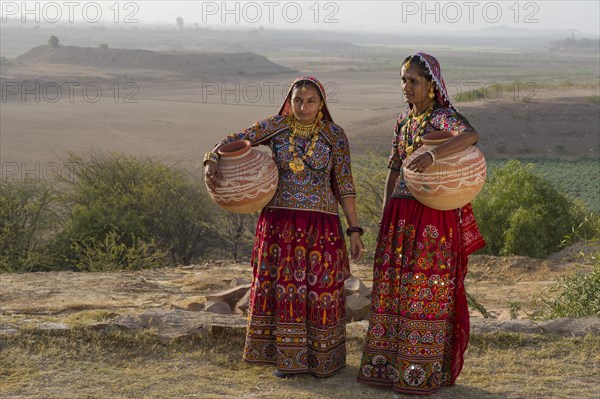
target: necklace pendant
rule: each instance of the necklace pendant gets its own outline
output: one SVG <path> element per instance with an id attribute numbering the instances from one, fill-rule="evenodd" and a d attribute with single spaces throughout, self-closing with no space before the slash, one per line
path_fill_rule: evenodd
<path id="1" fill-rule="evenodd" d="M 289 166 L 293 173 L 297 174 L 303 171 L 305 167 L 304 163 L 302 160 L 298 158 L 294 158 L 290 163 L 289 161 Z"/>
<path id="2" fill-rule="evenodd" d="M 413 149 L 413 145 L 411 145 L 406 148 L 407 157 L 408 156 L 409 156 L 413 153 L 414 147 Z"/>

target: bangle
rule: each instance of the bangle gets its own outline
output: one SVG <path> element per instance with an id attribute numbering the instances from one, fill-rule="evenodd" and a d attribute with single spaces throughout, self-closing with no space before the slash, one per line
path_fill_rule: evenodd
<path id="1" fill-rule="evenodd" d="M 208 161 L 218 162 L 220 157 L 219 156 L 217 153 L 213 152 L 207 152 L 204 156 L 203 164 L 205 165 Z"/>
<path id="2" fill-rule="evenodd" d="M 437 158 L 437 154 L 435 150 L 433 149 L 429 150 L 426 153 L 430 155 L 432 159 L 432 164 Z"/>
<path id="3" fill-rule="evenodd" d="M 362 236 L 364 234 L 364 230 L 360 227 L 354 226 L 356 227 L 351 227 L 346 230 L 346 234 L 349 236 L 353 233 L 357 232 L 358 233 Z"/>

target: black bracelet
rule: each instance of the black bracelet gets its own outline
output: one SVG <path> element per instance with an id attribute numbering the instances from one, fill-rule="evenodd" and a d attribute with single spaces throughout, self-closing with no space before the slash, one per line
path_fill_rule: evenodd
<path id="1" fill-rule="evenodd" d="M 364 233 L 364 230 L 360 227 L 351 227 L 346 230 L 346 234 L 349 236 L 353 233 L 358 232 L 361 237 Z"/>

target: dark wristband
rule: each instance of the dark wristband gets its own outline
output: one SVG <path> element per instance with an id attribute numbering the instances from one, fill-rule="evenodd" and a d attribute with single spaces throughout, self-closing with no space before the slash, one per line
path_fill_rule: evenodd
<path id="1" fill-rule="evenodd" d="M 349 236 L 353 233 L 358 232 L 361 237 L 364 233 L 364 230 L 360 227 L 351 227 L 346 230 L 346 234 Z"/>

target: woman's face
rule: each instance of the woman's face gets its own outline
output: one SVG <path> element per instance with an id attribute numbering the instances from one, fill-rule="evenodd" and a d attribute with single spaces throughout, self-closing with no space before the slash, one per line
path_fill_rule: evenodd
<path id="1" fill-rule="evenodd" d="M 321 103 L 320 97 L 318 91 L 311 85 L 305 85 L 293 89 L 291 97 L 292 111 L 298 121 L 303 124 L 310 124 L 314 122 L 320 109 Z"/>
<path id="2" fill-rule="evenodd" d="M 415 106 L 419 109 L 427 108 L 426 107 L 431 100 L 428 96 L 430 83 L 427 79 L 419 74 L 418 67 L 412 64 L 409 68 L 403 67 L 401 72 L 402 88 L 405 101 Z"/>

